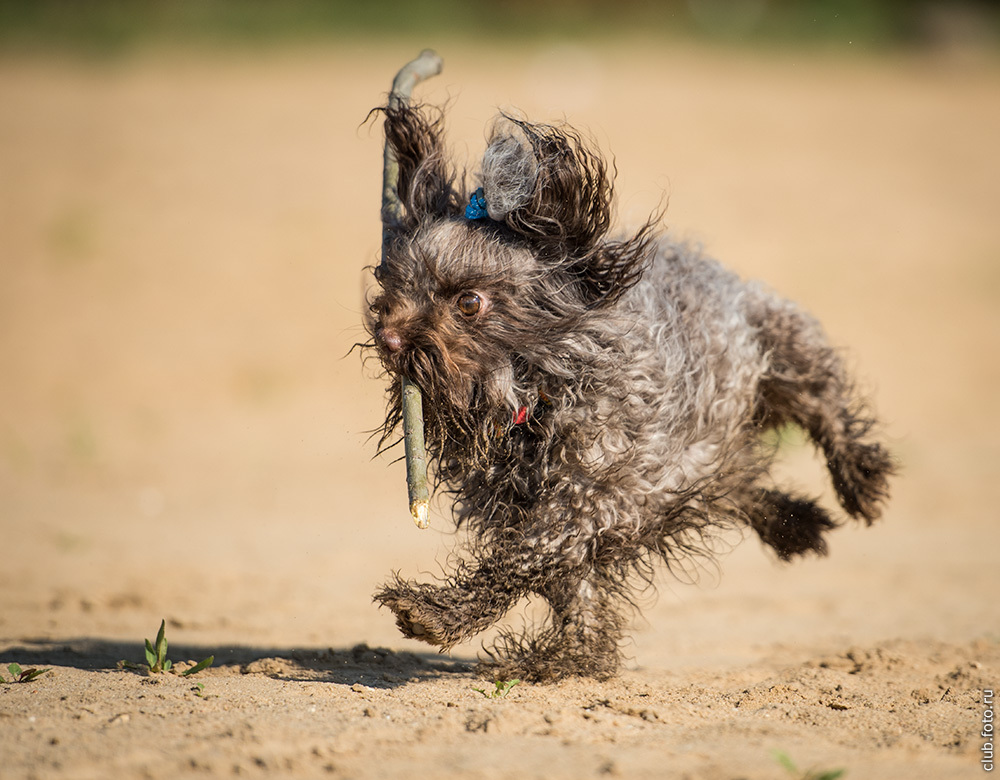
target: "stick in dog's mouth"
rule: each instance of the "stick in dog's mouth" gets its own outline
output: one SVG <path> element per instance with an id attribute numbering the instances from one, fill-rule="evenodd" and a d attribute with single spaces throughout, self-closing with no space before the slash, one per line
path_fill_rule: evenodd
<path id="1" fill-rule="evenodd" d="M 421 393 L 419 387 L 401 377 L 402 415 L 409 509 L 417 528 L 424 529 L 428 528 L 429 496 Z M 425 49 L 418 57 L 401 68 L 394 79 L 389 98 L 389 106 L 394 107 L 408 103 L 414 87 L 420 82 L 441 72 L 444 62 L 433 50 Z M 401 204 L 397 190 L 398 174 L 398 163 L 390 146 L 386 143 L 384 153 L 382 201 L 381 213 L 383 228 L 382 253 L 383 263 L 388 249 L 389 227 L 401 221 Z"/>

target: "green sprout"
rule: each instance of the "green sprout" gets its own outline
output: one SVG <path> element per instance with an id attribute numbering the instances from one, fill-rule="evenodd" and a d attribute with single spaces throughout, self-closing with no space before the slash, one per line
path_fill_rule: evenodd
<path id="1" fill-rule="evenodd" d="M 16 663 L 10 663 L 7 668 L 12 677 L 11 681 L 6 679 L 0 674 L 0 683 L 4 684 L 23 683 L 31 682 L 41 675 L 51 670 L 43 669 L 31 668 L 24 670 Z"/>
<path id="2" fill-rule="evenodd" d="M 800 770 L 786 753 L 775 749 L 772 754 L 776 762 L 791 774 L 797 780 L 837 780 L 846 774 L 846 769 L 818 770 L 811 769 L 804 772 Z"/>
<path id="3" fill-rule="evenodd" d="M 170 670 L 172 663 L 166 656 L 168 643 L 165 634 L 165 620 L 162 620 L 159 630 L 156 637 L 155 647 L 147 638 L 145 641 L 145 653 L 146 661 L 150 671 L 155 673 L 166 672 Z"/>
<path id="4" fill-rule="evenodd" d="M 494 699 L 506 697 L 514 686 L 520 683 L 520 679 L 516 679 L 508 681 L 494 681 L 494 691 L 488 691 L 482 688 L 473 688 L 474 691 L 481 693 L 484 697 Z"/>
<path id="5" fill-rule="evenodd" d="M 161 624 L 154 643 L 145 638 L 145 651 L 146 665 L 151 673 L 170 672 L 174 664 L 167 658 L 168 643 L 165 634 L 165 620 L 161 620 Z M 181 676 L 190 676 L 210 666 L 214 661 L 214 654 L 202 660 L 192 667 L 181 672 Z M 143 665 L 121 660 L 119 667 L 134 669 L 141 669 Z"/>

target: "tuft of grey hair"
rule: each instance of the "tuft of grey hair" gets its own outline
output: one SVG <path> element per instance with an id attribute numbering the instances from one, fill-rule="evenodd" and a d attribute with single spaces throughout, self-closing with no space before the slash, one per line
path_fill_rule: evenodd
<path id="1" fill-rule="evenodd" d="M 502 221 L 513 211 L 529 202 L 533 194 L 538 174 L 538 164 L 533 148 L 516 124 L 501 119 L 494 126 L 482 161 L 481 180 L 489 216 L 493 220 Z"/>

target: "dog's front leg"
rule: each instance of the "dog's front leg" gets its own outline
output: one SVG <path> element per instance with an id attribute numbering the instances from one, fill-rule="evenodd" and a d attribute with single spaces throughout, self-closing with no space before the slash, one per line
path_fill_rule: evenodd
<path id="1" fill-rule="evenodd" d="M 571 538 L 556 525 L 550 525 L 526 534 L 522 527 L 499 531 L 490 543 L 477 548 L 472 560 L 460 563 L 456 571 L 439 584 L 418 583 L 397 577 L 375 594 L 374 600 L 393 611 L 399 628 L 404 635 L 446 649 L 487 629 L 509 611 L 521 597 L 530 593 L 541 593 L 549 587 L 552 580 L 562 580 L 567 569 L 576 568 L 567 564 L 568 558 L 581 558 L 586 555 L 578 539 Z"/>
<path id="2" fill-rule="evenodd" d="M 548 682 L 575 675 L 606 679 L 616 672 L 620 664 L 619 644 L 624 622 L 621 606 L 610 587 L 601 583 L 599 573 L 592 571 L 584 577 L 580 570 L 565 570 L 548 579 L 538 590 L 551 607 L 551 624 L 537 631 L 520 634 L 509 631 L 502 632 L 493 646 L 487 649 L 490 658 L 480 665 L 479 673 L 498 679 L 520 679 L 535 682 Z"/>
<path id="3" fill-rule="evenodd" d="M 483 631 L 503 616 L 528 589 L 527 579 L 509 554 L 494 552 L 472 564 L 464 565 L 440 585 L 435 585 L 404 580 L 398 577 L 375 594 L 374 600 L 392 610 L 399 628 L 404 635 L 446 649 Z"/>

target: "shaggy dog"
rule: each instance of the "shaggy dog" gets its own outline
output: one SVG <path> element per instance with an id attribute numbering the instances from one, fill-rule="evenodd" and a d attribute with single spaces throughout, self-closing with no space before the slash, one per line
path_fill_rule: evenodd
<path id="1" fill-rule="evenodd" d="M 404 376 L 422 389 L 428 456 L 438 488 L 453 495 L 455 522 L 470 542 L 451 572 L 434 585 L 395 578 L 374 596 L 393 612 L 402 633 L 445 650 L 493 625 L 524 595 L 539 595 L 550 607 L 550 621 L 523 636 L 502 632 L 482 666 L 497 678 L 548 681 L 572 674 L 608 678 L 619 668 L 621 638 L 636 586 L 651 581 L 656 562 L 678 567 L 694 554 L 708 554 L 719 529 L 748 526 L 784 560 L 811 552 L 823 555 L 835 519 L 813 500 L 778 489 L 768 479 L 776 445 L 761 434 L 786 425 L 800 426 L 823 453 L 840 503 L 846 513 L 869 524 L 879 516 L 894 465 L 886 449 L 873 438 L 874 420 L 814 318 L 759 283 L 746 283 L 696 250 L 657 236 L 655 218 L 629 238 L 609 238 L 613 183 L 604 160 L 572 128 L 531 123 L 502 115 L 494 126 L 471 202 L 444 148 L 441 112 L 406 106 L 384 108 L 386 140 L 400 162 L 398 190 L 404 209 L 375 275 L 381 289 L 371 302 L 366 326 L 389 377 Z M 400 382 L 391 381 L 381 447 L 396 441 L 401 419 Z"/>

